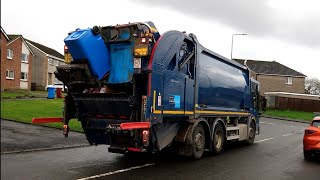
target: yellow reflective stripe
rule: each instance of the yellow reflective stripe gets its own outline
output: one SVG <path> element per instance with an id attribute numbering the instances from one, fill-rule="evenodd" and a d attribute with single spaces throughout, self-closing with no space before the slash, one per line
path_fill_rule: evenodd
<path id="1" fill-rule="evenodd" d="M 224 115 L 249 115 L 249 113 L 245 112 L 234 112 L 218 111 L 201 111 L 197 110 L 196 113 L 203 114 L 207 114 Z M 191 115 L 194 114 L 193 111 L 180 111 L 176 110 L 178 111 L 172 110 L 162 110 L 164 111 L 158 110 L 154 110 L 153 114 L 162 114 L 160 113 L 167 114 L 187 114 Z"/>
<path id="2" fill-rule="evenodd" d="M 233 112 L 219 111 L 208 111 L 202 110 L 204 111 L 198 110 L 196 110 L 196 113 L 203 114 L 220 114 L 218 115 L 222 114 L 235 115 L 239 115 L 237 114 L 242 115 L 249 115 L 249 113 L 247 112 Z"/>
<path id="3" fill-rule="evenodd" d="M 153 108 L 155 112 L 156 106 L 155 108 L 155 103 L 156 99 L 155 101 L 156 95 L 156 91 L 154 89 L 153 100 Z"/>
<path id="4" fill-rule="evenodd" d="M 191 111 L 185 111 L 187 112 L 183 111 L 176 110 L 178 111 L 172 110 L 163 110 L 163 112 L 160 110 L 156 110 L 155 109 L 154 114 L 159 114 L 163 113 L 164 114 L 193 114 L 193 112 Z"/>
<path id="5" fill-rule="evenodd" d="M 185 114 L 193 115 L 195 113 L 192 111 L 185 111 Z"/>

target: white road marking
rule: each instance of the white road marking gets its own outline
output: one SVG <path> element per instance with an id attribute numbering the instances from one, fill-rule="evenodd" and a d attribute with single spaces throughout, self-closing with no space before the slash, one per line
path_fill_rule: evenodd
<path id="1" fill-rule="evenodd" d="M 295 126 L 282 124 L 272 123 L 264 122 L 260 122 L 260 124 L 265 124 L 272 125 L 276 125 L 281 126 L 294 128 L 299 127 L 301 126 Z"/>
<path id="2" fill-rule="evenodd" d="M 268 139 L 258 140 L 260 141 L 256 141 L 253 143 L 257 143 L 266 141 L 274 139 L 275 138 L 266 138 Z"/>
<path id="3" fill-rule="evenodd" d="M 136 166 L 125 169 L 118 170 L 102 174 L 92 176 L 78 179 L 76 180 L 85 180 L 98 178 L 111 175 L 125 172 L 130 171 L 136 169 L 138 169 L 146 167 L 155 165 L 155 163 L 151 163 L 149 164 L 145 164 L 140 166 Z"/>
<path id="4" fill-rule="evenodd" d="M 295 133 L 288 133 L 290 134 L 281 135 L 284 137 L 294 134 Z"/>

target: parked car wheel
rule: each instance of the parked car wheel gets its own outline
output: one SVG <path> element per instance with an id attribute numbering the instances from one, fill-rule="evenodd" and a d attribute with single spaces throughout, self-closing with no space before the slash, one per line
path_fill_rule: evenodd
<path id="1" fill-rule="evenodd" d="M 304 150 L 304 158 L 305 160 L 309 160 L 312 159 L 312 153 L 313 152 Z"/>

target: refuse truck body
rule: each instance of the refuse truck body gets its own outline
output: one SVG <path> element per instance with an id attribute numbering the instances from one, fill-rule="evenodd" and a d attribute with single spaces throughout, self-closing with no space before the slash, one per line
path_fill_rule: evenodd
<path id="1" fill-rule="evenodd" d="M 149 152 L 154 153 L 165 149 L 173 150 L 178 154 L 200 159 L 204 151 L 220 154 L 226 141 L 242 141 L 252 144 L 259 129 L 259 83 L 250 77 L 249 69 L 245 66 L 224 57 L 202 46 L 197 39 L 195 35 L 173 30 L 160 34 L 152 22 L 140 22 L 110 26 L 96 27 L 85 29 L 78 29 L 70 33 L 65 40 L 67 52 L 71 54 L 72 60 L 69 64 L 58 66 L 55 76 L 67 86 L 67 96 L 65 96 L 63 118 L 59 119 L 64 123 L 64 134 L 67 136 L 69 130 L 68 121 L 76 117 L 80 122 L 90 145 L 109 144 L 108 151 L 114 153 Z M 214 38 L 211 43 L 215 43 Z"/>

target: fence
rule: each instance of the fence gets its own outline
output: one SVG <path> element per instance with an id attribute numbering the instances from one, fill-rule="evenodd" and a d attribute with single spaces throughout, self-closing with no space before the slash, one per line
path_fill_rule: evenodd
<path id="1" fill-rule="evenodd" d="M 291 110 L 309 112 L 320 112 L 320 100 L 304 99 L 292 98 L 275 96 L 274 108 L 280 110 Z"/>

